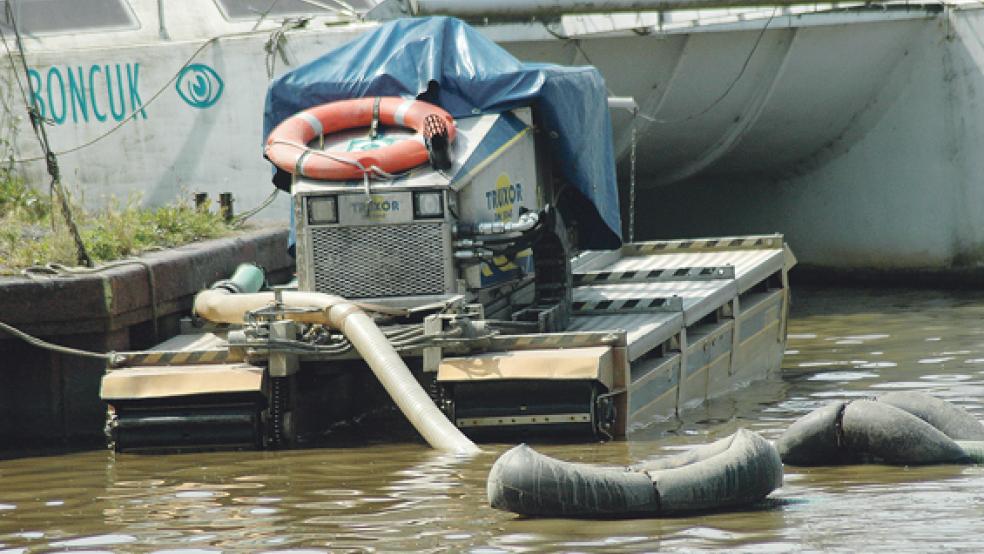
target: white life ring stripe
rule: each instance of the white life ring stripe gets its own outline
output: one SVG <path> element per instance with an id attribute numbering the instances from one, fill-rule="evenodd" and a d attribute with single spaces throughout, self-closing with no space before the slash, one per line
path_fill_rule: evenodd
<path id="1" fill-rule="evenodd" d="M 295 170 L 294 174 L 299 176 L 306 177 L 304 166 L 312 151 L 306 147 L 298 158 L 295 164 Z"/>
<path id="2" fill-rule="evenodd" d="M 409 110 L 416 102 L 416 100 L 410 99 L 411 100 L 406 100 L 398 106 L 394 113 L 394 120 L 397 125 L 401 126 L 406 127 L 405 120 L 405 115 Z"/>
<path id="3" fill-rule="evenodd" d="M 303 120 L 315 131 L 315 137 L 320 137 L 324 135 L 323 125 L 319 119 L 313 115 L 305 111 L 301 111 L 294 116 Z"/>

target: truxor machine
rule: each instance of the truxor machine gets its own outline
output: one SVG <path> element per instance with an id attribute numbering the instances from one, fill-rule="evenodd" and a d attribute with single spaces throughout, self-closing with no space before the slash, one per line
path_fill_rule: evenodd
<path id="1" fill-rule="evenodd" d="M 583 249 L 605 232 L 618 239 L 618 207 L 604 83 L 594 69 L 526 67 L 457 20 L 395 21 L 273 83 L 268 98 L 266 156 L 289 181 L 298 276 L 294 284 L 262 291 L 263 273 L 248 264 L 199 294 L 183 333 L 146 352 L 130 353 L 104 376 L 101 393 L 109 407 L 107 430 L 117 450 L 286 447 L 324 438 L 338 424 L 395 404 L 429 444 L 450 451 L 474 451 L 471 439 L 535 436 L 617 437 L 778 371 L 784 347 L 788 302 L 787 271 L 795 261 L 779 235 L 626 243 L 611 249 Z M 316 103 L 309 100 L 325 92 L 310 83 L 336 80 L 331 95 L 361 90 L 360 97 Z M 432 104 L 408 95 L 374 95 L 373 86 L 391 90 L 397 82 L 414 92 L 424 82 Z"/>
<path id="2" fill-rule="evenodd" d="M 529 108 L 459 120 L 452 164 L 446 172 L 424 165 L 391 182 L 318 181 L 295 176 L 293 204 L 297 238 L 297 290 L 337 295 L 353 301 L 372 318 L 449 421 L 471 437 L 540 435 L 621 436 L 639 426 L 777 371 L 784 348 L 787 301 L 786 272 L 792 260 L 779 235 L 626 244 L 617 250 L 571 252 L 570 229 L 550 200 L 558 194 L 536 138 Z M 186 325 L 186 332 L 106 373 L 101 395 L 112 406 L 108 426 L 117 450 L 217 447 L 270 447 L 293 444 L 375 408 L 368 401 L 375 377 L 345 334 L 310 316 L 322 307 L 284 301 L 293 291 L 284 288 L 240 312 L 238 326 L 198 319 Z M 254 268 L 244 267 L 230 280 L 217 283 L 213 291 L 228 299 L 260 287 Z M 345 152 L 368 142 L 362 136 L 338 139 L 327 148 Z M 384 136 L 380 141 L 401 140 L 399 132 Z"/>

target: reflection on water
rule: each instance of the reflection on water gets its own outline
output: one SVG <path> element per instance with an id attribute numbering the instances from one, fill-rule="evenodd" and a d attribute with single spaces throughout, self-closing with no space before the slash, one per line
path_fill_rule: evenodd
<path id="1" fill-rule="evenodd" d="M 579 551 L 625 552 L 711 549 L 764 552 L 809 551 L 982 551 L 984 540 L 976 531 L 984 503 L 984 467 L 951 466 L 916 468 L 861 466 L 830 468 L 786 468 L 786 484 L 763 505 L 743 511 L 667 519 L 596 521 L 518 518 L 486 507 L 485 477 L 494 458 L 511 445 L 485 445 L 483 454 L 472 460 L 457 460 L 414 443 L 284 452 L 213 453 L 164 456 L 113 455 L 105 451 L 0 461 L 0 552 L 224 552 Z M 654 424 L 628 442 L 541 446 L 543 452 L 568 460 L 625 465 L 725 436 L 739 427 L 749 427 L 773 439 L 797 417 L 832 400 L 872 396 L 890 389 L 924 390 L 957 403 L 984 419 L 984 296 L 920 291 L 797 290 L 782 381 L 757 385 L 685 415 L 681 421 Z"/>

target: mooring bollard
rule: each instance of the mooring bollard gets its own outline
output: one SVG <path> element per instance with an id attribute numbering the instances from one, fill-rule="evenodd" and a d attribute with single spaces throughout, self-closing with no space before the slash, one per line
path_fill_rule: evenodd
<path id="1" fill-rule="evenodd" d="M 234 218 L 233 199 L 232 193 L 225 192 L 219 194 L 220 202 L 220 212 L 227 223 L 229 222 Z"/>
<path id="2" fill-rule="evenodd" d="M 208 193 L 200 192 L 196 192 L 194 195 L 194 204 L 197 211 L 203 211 L 207 210 L 208 206 Z"/>

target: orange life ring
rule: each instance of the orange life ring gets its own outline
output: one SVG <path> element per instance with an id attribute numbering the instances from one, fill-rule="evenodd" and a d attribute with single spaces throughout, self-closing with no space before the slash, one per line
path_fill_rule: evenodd
<path id="1" fill-rule="evenodd" d="M 428 162 L 428 152 L 424 142 L 425 134 L 433 132 L 434 119 L 428 116 L 437 116 L 446 129 L 449 144 L 455 138 L 454 118 L 440 107 L 423 101 L 393 97 L 367 97 L 330 102 L 301 111 L 280 123 L 268 136 L 264 150 L 265 156 L 280 169 L 296 175 L 319 180 L 350 180 L 361 179 L 368 173 L 387 174 L 398 173 Z M 381 124 L 412 128 L 418 133 L 414 136 L 373 150 L 348 152 L 324 152 L 310 148 L 306 145 L 314 139 L 324 135 L 347 129 L 371 126 L 375 111 Z"/>

